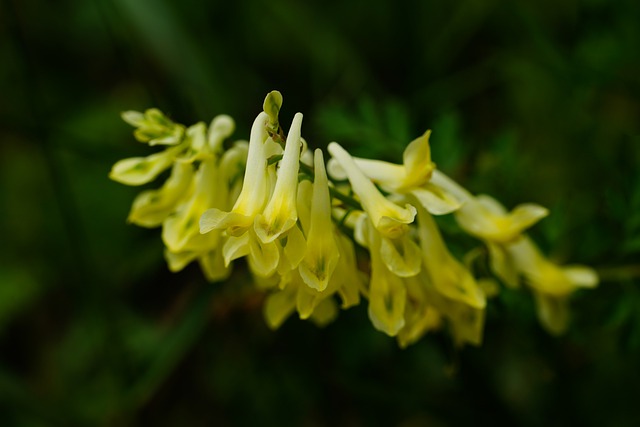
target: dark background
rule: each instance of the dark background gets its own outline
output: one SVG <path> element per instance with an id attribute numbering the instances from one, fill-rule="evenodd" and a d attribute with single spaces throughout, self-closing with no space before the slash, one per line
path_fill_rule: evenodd
<path id="1" fill-rule="evenodd" d="M 550 1 L 523 2 L 487 0 L 404 2 L 328 0 L 315 5 L 287 0 L 210 1 L 128 0 L 0 0 L 0 426 L 224 426 L 339 425 L 370 426 L 539 425 L 640 426 L 640 128 L 640 3 L 632 0 Z M 405 350 L 369 325 L 365 304 L 340 314 L 339 320 L 322 330 L 292 317 L 278 332 L 268 331 L 261 316 L 262 295 L 254 290 L 242 262 L 228 282 L 208 285 L 195 265 L 172 275 L 164 263 L 159 230 L 143 230 L 125 223 L 130 203 L 139 190 L 109 181 L 106 175 L 115 161 L 153 151 L 132 139 L 131 128 L 119 119 L 120 111 L 158 107 L 186 125 L 226 112 L 237 120 L 236 138 L 245 138 L 266 93 L 275 88 L 285 96 L 281 119 L 287 125 L 297 110 L 305 114 L 303 134 L 312 146 L 321 147 L 336 139 L 357 155 L 398 161 L 406 144 L 430 127 L 434 162 L 472 191 L 491 193 L 510 207 L 529 200 L 551 208 L 551 215 L 531 231 L 537 242 L 558 261 L 594 265 L 603 276 L 598 289 L 578 292 L 572 300 L 573 323 L 567 336 L 549 337 L 536 322 L 532 298 L 527 291 L 503 291 L 489 306 L 483 347 L 455 350 L 446 334 L 432 334 Z M 442 223 L 455 246 L 457 230 Z"/>

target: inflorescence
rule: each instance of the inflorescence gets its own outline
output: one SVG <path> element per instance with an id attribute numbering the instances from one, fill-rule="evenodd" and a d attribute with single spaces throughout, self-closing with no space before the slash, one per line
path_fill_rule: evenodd
<path id="1" fill-rule="evenodd" d="M 310 151 L 301 135 L 302 114 L 296 114 L 286 135 L 278 117 L 283 97 L 276 90 L 267 95 L 261 112 L 252 125 L 249 141 L 226 142 L 236 127 L 230 116 L 216 116 L 208 128 L 203 122 L 188 127 L 175 123 L 155 108 L 142 113 L 128 110 L 121 117 L 136 128 L 134 135 L 139 142 L 166 147 L 163 151 L 148 156 L 121 160 L 112 167 L 110 178 L 126 185 L 145 185 L 171 167 L 171 174 L 160 189 L 142 191 L 135 199 L 127 220 L 142 227 L 161 227 L 168 268 L 175 273 L 196 260 L 210 282 L 228 279 L 233 261 L 244 257 L 258 287 L 269 293 L 263 310 L 269 327 L 276 329 L 294 312 L 321 325 L 331 322 L 338 314 L 338 300 L 343 309 L 359 304 L 362 297 L 368 300 L 368 314 L 375 328 L 397 339 L 402 348 L 416 341 L 427 332 L 447 327 L 457 345 L 481 344 L 487 299 L 499 290 L 493 276 L 512 289 L 524 282 L 534 295 L 539 321 L 550 333 L 561 334 L 568 325 L 568 299 L 577 288 L 597 286 L 598 278 L 593 269 L 583 266 L 559 266 L 548 260 L 523 232 L 548 214 L 548 210 L 536 204 L 521 204 L 509 212 L 497 201 L 488 195 L 474 195 L 437 169 L 431 158 L 428 131 L 410 143 L 404 151 L 402 164 L 353 157 L 335 141 L 327 146 L 331 158 L 326 165 L 322 150 Z M 461 262 L 450 253 L 433 216 L 453 214 L 461 230 L 483 242 L 492 277 L 474 277 L 473 263 L 479 251 L 475 250 Z"/>

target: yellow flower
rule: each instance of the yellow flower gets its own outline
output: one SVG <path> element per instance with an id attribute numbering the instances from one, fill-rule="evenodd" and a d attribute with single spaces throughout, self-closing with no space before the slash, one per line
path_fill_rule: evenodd
<path id="1" fill-rule="evenodd" d="M 123 184 L 135 186 L 145 184 L 155 179 L 161 173 L 172 165 L 176 157 L 186 146 L 182 144 L 180 145 L 146 157 L 137 157 L 124 159 L 117 162 L 112 168 L 109 175 L 111 179 Z"/>
<path id="2" fill-rule="evenodd" d="M 430 330 L 436 330 L 440 328 L 442 323 L 442 316 L 433 305 L 434 296 L 435 292 L 429 290 L 429 287 L 424 284 L 427 279 L 425 273 L 407 278 L 404 281 L 407 292 L 404 317 L 405 319 L 405 325 L 399 332 L 397 336 L 398 343 L 401 348 L 405 348 L 409 345 L 415 342 Z"/>
<path id="3" fill-rule="evenodd" d="M 486 298 L 471 274 L 460 262 L 453 257 L 447 249 L 443 240 L 432 217 L 426 210 L 418 208 L 418 230 L 422 249 L 424 266 L 432 283 L 437 291 L 446 297 L 478 309 L 484 309 L 486 304 Z"/>
<path id="4" fill-rule="evenodd" d="M 425 134 L 411 142 L 406 148 L 403 154 L 403 164 L 399 165 L 383 161 L 360 158 L 354 158 L 354 162 L 367 177 L 387 191 L 392 193 L 411 194 L 431 213 L 435 215 L 447 214 L 459 208 L 462 202 L 451 190 L 451 182 L 444 180 L 437 181 L 431 178 L 435 172 L 435 165 L 431 160 L 429 141 L 431 132 L 429 129 Z M 338 179 L 343 178 L 345 171 L 334 163 L 330 163 L 331 174 Z"/>
<path id="5" fill-rule="evenodd" d="M 246 167 L 242 189 L 239 196 L 230 212 L 226 212 L 216 208 L 207 210 L 200 219 L 200 233 L 206 233 L 212 230 L 225 230 L 231 236 L 242 236 L 253 224 L 255 216 L 261 212 L 268 196 L 267 159 L 265 153 L 265 143 L 268 137 L 266 128 L 269 118 L 267 114 L 263 112 L 256 117 L 252 127 Z"/>
<path id="6" fill-rule="evenodd" d="M 224 205 L 226 200 L 226 192 L 224 186 L 211 186 L 211 182 L 218 182 L 220 175 L 216 160 L 212 158 L 202 162 L 196 173 L 194 190 L 190 198 L 171 216 L 164 221 L 162 235 L 164 243 L 171 252 L 177 252 L 186 250 L 199 251 L 211 246 L 210 240 L 213 235 L 207 236 L 200 234 L 198 221 L 203 212 L 212 207 Z"/>
<path id="7" fill-rule="evenodd" d="M 488 195 L 478 195 L 477 197 L 467 200 L 460 210 L 455 213 L 458 224 L 468 233 L 486 241 L 503 244 L 513 241 L 525 230 L 533 225 L 541 219 L 548 215 L 548 210 L 540 205 L 528 203 L 516 206 L 511 212 L 507 212 L 501 204 Z"/>
<path id="8" fill-rule="evenodd" d="M 599 280 L 595 271 L 588 267 L 579 265 L 565 266 L 559 266 L 546 259 L 530 239 L 524 237 L 507 248 L 514 260 L 517 270 L 524 275 L 526 282 L 535 294 L 538 317 L 544 327 L 553 334 L 560 334 L 564 332 L 568 324 L 568 298 L 576 290 L 580 288 L 592 288 L 597 286 Z"/>
<path id="9" fill-rule="evenodd" d="M 400 277 L 411 277 L 416 275 L 421 271 L 422 256 L 421 249 L 414 241 L 410 233 L 406 233 L 398 238 L 393 239 L 385 237 L 381 237 L 380 250 L 380 255 L 388 269 L 394 274 Z"/>
<path id="10" fill-rule="evenodd" d="M 381 236 L 371 223 L 367 227 L 367 240 L 369 244 L 371 260 L 371 268 L 369 294 L 369 304 L 368 313 L 374 327 L 390 336 L 396 336 L 405 325 L 404 315 L 406 300 L 406 290 L 402 278 L 391 272 L 385 264 L 382 258 L 380 249 L 381 243 Z"/>
<path id="11" fill-rule="evenodd" d="M 271 293 L 267 298 L 264 308 L 264 313 L 267 324 L 271 329 L 277 329 L 293 312 L 297 310 L 301 319 L 310 319 L 320 326 L 324 326 L 333 320 L 337 315 L 337 307 L 331 292 L 318 292 L 308 287 L 297 272 L 298 271 L 294 271 L 290 280 L 284 288 Z"/>
<path id="12" fill-rule="evenodd" d="M 340 255 L 334 236 L 333 225 L 331 217 L 331 202 L 322 152 L 318 148 L 315 152 L 314 163 L 315 169 L 314 173 L 313 196 L 310 215 L 310 224 L 307 235 L 307 248 L 306 253 L 299 266 L 299 272 L 304 282 L 310 287 L 320 292 L 325 290 L 338 262 Z"/>
<path id="13" fill-rule="evenodd" d="M 263 212 L 257 215 L 255 222 L 255 229 L 256 233 L 263 243 L 272 242 L 295 225 L 297 218 L 296 199 L 297 193 L 300 147 L 300 139 L 302 119 L 302 114 L 297 113 L 294 117 L 287 139 L 283 156 L 278 170 L 276 183 L 271 197 Z"/>
<path id="14" fill-rule="evenodd" d="M 160 226 L 164 220 L 168 218 L 171 213 L 175 211 L 177 205 L 180 201 L 189 196 L 193 175 L 193 166 L 187 163 L 177 162 L 173 165 L 171 176 L 160 189 L 143 191 L 135 199 L 128 217 L 128 221 L 137 225 L 150 228 Z"/>
<path id="15" fill-rule="evenodd" d="M 415 207 L 409 204 L 402 208 L 384 197 L 370 180 L 363 173 L 358 167 L 351 156 L 337 143 L 333 142 L 328 145 L 328 150 L 334 158 L 344 170 L 351 184 L 353 190 L 358 197 L 365 211 L 376 229 L 385 236 L 391 238 L 398 238 L 407 231 L 407 224 L 413 223 L 416 213 Z"/>
<path id="16" fill-rule="evenodd" d="M 178 160 L 184 162 L 192 162 L 205 159 L 209 157 L 219 155 L 222 151 L 222 147 L 223 141 L 233 133 L 235 126 L 233 119 L 226 115 L 220 115 L 215 117 L 212 121 L 208 131 L 206 125 L 202 122 L 187 128 L 185 141 L 187 141 L 189 146 L 185 153 L 182 153 Z"/>
<path id="17" fill-rule="evenodd" d="M 504 246 L 519 238 L 523 232 L 541 219 L 548 215 L 548 210 L 540 205 L 528 203 L 517 206 L 509 213 L 499 202 L 487 195 L 480 195 L 473 197 L 469 195 L 462 208 L 455 213 L 456 219 L 461 228 L 470 234 L 484 241 L 489 251 L 491 270 L 510 287 L 517 287 L 518 281 L 517 273 L 511 256 Z"/>

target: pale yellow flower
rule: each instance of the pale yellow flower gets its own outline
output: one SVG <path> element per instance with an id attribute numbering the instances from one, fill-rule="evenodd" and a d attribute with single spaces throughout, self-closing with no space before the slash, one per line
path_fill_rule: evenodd
<path id="1" fill-rule="evenodd" d="M 354 162 L 366 176 L 386 191 L 393 193 L 411 194 L 431 213 L 437 215 L 447 214 L 461 207 L 462 200 L 455 196 L 455 188 L 452 193 L 450 181 L 432 179 L 436 166 L 431 160 L 429 141 L 431 131 L 427 131 L 425 134 L 411 142 L 406 148 L 403 154 L 403 164 L 399 165 L 383 161 L 360 158 L 354 158 Z M 338 179 L 342 179 L 345 173 L 342 166 L 333 162 L 329 164 L 331 175 Z"/>
<path id="2" fill-rule="evenodd" d="M 128 217 L 128 221 L 142 227 L 156 227 L 161 225 L 177 207 L 178 203 L 190 195 L 193 176 L 193 166 L 188 163 L 176 162 L 173 166 L 171 175 L 161 188 L 156 190 L 147 190 L 140 193 L 135 199 Z"/>
<path id="3" fill-rule="evenodd" d="M 371 268 L 369 292 L 369 304 L 368 313 L 374 327 L 390 336 L 396 336 L 405 325 L 404 315 L 406 300 L 406 289 L 402 278 L 391 272 L 384 263 L 380 252 L 381 238 L 380 234 L 371 223 L 367 228 L 371 262 Z"/>
<path id="4" fill-rule="evenodd" d="M 479 195 L 475 197 L 470 196 L 465 202 L 461 209 L 455 213 L 456 219 L 461 228 L 470 234 L 484 241 L 489 251 L 489 258 L 492 271 L 506 284 L 512 287 L 516 287 L 519 282 L 512 257 L 504 246 L 518 239 L 524 231 L 549 214 L 548 210 L 536 204 L 529 203 L 518 205 L 509 213 L 498 201 L 487 195 Z"/>
<path id="5" fill-rule="evenodd" d="M 424 283 L 427 279 L 424 273 L 417 276 L 406 278 L 404 282 L 407 292 L 407 299 L 404 316 L 405 320 L 405 325 L 399 332 L 397 336 L 398 343 L 401 348 L 405 348 L 419 339 L 426 333 L 432 330 L 436 330 L 440 328 L 442 324 L 442 317 L 441 313 L 437 311 L 433 304 L 434 300 L 433 296 L 435 293 Z"/>
<path id="6" fill-rule="evenodd" d="M 300 147 L 300 139 L 302 119 L 302 114 L 297 113 L 294 117 L 287 139 L 283 156 L 277 174 L 277 178 L 273 192 L 269 201 L 263 212 L 257 215 L 255 222 L 255 229 L 256 233 L 263 243 L 272 242 L 295 225 L 297 218 L 296 198 L 297 193 Z"/>
<path id="7" fill-rule="evenodd" d="M 155 179 L 161 173 L 172 165 L 177 155 L 186 148 L 186 145 L 182 144 L 145 157 L 137 157 L 124 159 L 117 162 L 112 168 L 109 174 L 109 178 L 123 184 L 135 186 L 145 184 Z"/>
<path id="8" fill-rule="evenodd" d="M 320 292 L 325 290 L 336 267 L 340 254 L 335 240 L 331 212 L 331 203 L 328 184 L 322 152 L 319 148 L 315 152 L 314 167 L 313 199 L 311 204 L 310 223 L 306 239 L 307 245 L 306 253 L 299 266 L 299 272 L 304 282 L 310 287 Z"/>
<path id="9" fill-rule="evenodd" d="M 347 151 L 342 148 L 338 143 L 333 142 L 328 145 L 328 150 L 334 158 L 344 170 L 351 184 L 354 193 L 358 196 L 365 211 L 376 229 L 385 236 L 391 238 L 398 238 L 407 231 L 407 224 L 413 223 L 416 213 L 416 209 L 412 205 L 408 204 L 403 208 L 384 197 L 371 181 L 363 174 Z"/>
<path id="10" fill-rule="evenodd" d="M 444 296 L 478 309 L 484 309 L 486 305 L 485 296 L 471 274 L 460 261 L 454 258 L 448 250 L 432 217 L 426 210 L 418 207 L 418 231 L 422 249 L 424 266 L 435 289 Z"/>
<path id="11" fill-rule="evenodd" d="M 214 229 L 225 230 L 230 235 L 238 237 L 245 233 L 253 224 L 255 216 L 262 212 L 264 205 L 269 194 L 267 174 L 267 159 L 265 153 L 265 143 L 268 137 L 266 128 L 269 118 L 267 114 L 263 112 L 256 117 L 252 127 L 246 167 L 242 189 L 239 196 L 230 212 L 226 212 L 216 208 L 211 209 L 205 212 L 200 219 L 200 233 L 206 233 Z"/>
<path id="12" fill-rule="evenodd" d="M 507 248 L 514 260 L 517 270 L 525 276 L 525 281 L 535 294 L 538 317 L 544 327 L 551 333 L 558 334 L 565 332 L 568 323 L 568 298 L 576 290 L 582 288 L 592 288 L 597 286 L 599 280 L 595 271 L 588 267 L 579 265 L 559 266 L 545 258 L 529 238 L 524 237 Z"/>
<path id="13" fill-rule="evenodd" d="M 331 297 L 333 293 L 325 292 L 318 292 L 308 287 L 303 281 L 297 271 L 293 271 L 290 280 L 284 289 L 274 291 L 267 298 L 264 308 L 264 313 L 267 324 L 270 328 L 275 329 L 279 328 L 286 319 L 297 310 L 301 319 L 310 319 L 320 326 L 323 326 L 331 322 L 337 315 L 337 306 L 335 300 Z"/>
<path id="14" fill-rule="evenodd" d="M 488 242 L 504 244 L 515 240 L 525 230 L 548 215 L 548 210 L 540 205 L 530 203 L 518 205 L 509 213 L 498 201 L 487 195 L 478 195 L 477 197 L 467 200 L 460 210 L 455 213 L 458 224 L 470 234 Z"/>

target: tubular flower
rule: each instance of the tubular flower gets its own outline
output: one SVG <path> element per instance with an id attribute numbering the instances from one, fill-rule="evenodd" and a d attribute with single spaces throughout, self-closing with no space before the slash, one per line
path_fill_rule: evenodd
<path id="1" fill-rule="evenodd" d="M 211 182 L 224 181 L 220 171 L 218 154 L 220 146 L 223 140 L 230 136 L 233 130 L 233 121 L 227 116 L 218 116 L 212 122 L 209 140 L 205 140 L 205 125 L 192 127 L 187 132 L 191 137 L 192 144 L 189 150 L 189 161 L 180 159 L 179 162 L 191 162 L 197 159 L 201 160 L 195 179 L 193 192 L 190 198 L 183 203 L 176 213 L 164 221 L 162 237 L 169 251 L 173 252 L 188 251 L 194 251 L 198 252 L 208 247 L 217 246 L 218 235 L 214 234 L 208 237 L 201 235 L 199 231 L 199 221 L 204 212 L 211 208 L 227 208 L 228 202 L 228 188 L 225 184 L 211 188 Z M 215 242 L 209 242 L 215 238 Z"/>
<path id="2" fill-rule="evenodd" d="M 485 296 L 478 286 L 470 272 L 458 261 L 448 251 L 433 219 L 427 211 L 423 209 L 418 210 L 419 219 L 418 230 L 423 256 L 423 261 L 430 280 L 438 292 L 448 298 L 478 309 L 483 309 L 486 304 Z"/>
<path id="3" fill-rule="evenodd" d="M 402 278 L 391 272 L 384 263 L 380 252 L 381 238 L 379 233 L 372 224 L 367 225 L 368 235 L 367 239 L 369 243 L 371 259 L 371 278 L 369 290 L 369 317 L 372 322 L 374 327 L 390 336 L 396 336 L 405 325 L 404 315 L 406 302 L 406 290 Z"/>
<path id="4" fill-rule="evenodd" d="M 160 226 L 165 219 L 174 211 L 177 205 L 189 192 L 193 177 L 193 167 L 190 163 L 174 162 L 170 177 L 160 189 L 143 191 L 135 199 L 128 217 L 128 221 L 137 225 L 151 228 Z"/>
<path id="5" fill-rule="evenodd" d="M 409 204 L 402 208 L 384 197 L 358 167 L 351 156 L 337 143 L 333 142 L 328 145 L 328 150 L 333 157 L 345 171 L 348 178 L 355 193 L 359 198 L 365 211 L 368 215 L 374 227 L 387 237 L 392 238 L 398 238 L 407 231 L 407 224 L 413 223 L 416 213 L 415 207 Z"/>
<path id="6" fill-rule="evenodd" d="M 334 235 L 331 213 L 331 203 L 323 156 L 321 150 L 316 150 L 314 158 L 314 172 L 313 199 L 311 204 L 310 223 L 306 239 L 307 245 L 306 253 L 299 266 L 299 271 L 303 280 L 309 287 L 321 292 L 325 290 L 333 274 L 339 259 L 340 255 Z"/>
<path id="7" fill-rule="evenodd" d="M 517 286 L 518 278 L 512 258 L 506 249 L 506 245 L 518 239 L 524 231 L 549 214 L 548 209 L 535 204 L 524 204 L 517 206 L 510 213 L 496 200 L 486 195 L 480 195 L 476 197 L 469 197 L 461 209 L 455 213 L 456 219 L 461 228 L 470 234 L 484 241 L 489 251 L 491 267 L 495 274 L 511 287 Z"/>
<path id="8" fill-rule="evenodd" d="M 538 317 L 545 329 L 554 334 L 561 334 L 566 330 L 569 318 L 568 303 L 569 296 L 576 290 L 580 288 L 592 288 L 598 285 L 598 277 L 594 270 L 586 266 L 576 265 L 562 267 L 555 264 L 545 258 L 529 238 L 524 237 L 507 248 L 513 258 L 518 272 L 524 275 L 526 284 L 534 291 Z"/>
<path id="9" fill-rule="evenodd" d="M 425 134 L 411 142 L 406 148 L 403 154 L 403 164 L 399 165 L 377 160 L 354 158 L 354 162 L 367 177 L 389 192 L 413 195 L 429 212 L 435 215 L 442 215 L 455 211 L 461 206 L 462 200 L 455 196 L 448 181 L 432 181 L 432 176 L 437 166 L 431 160 L 429 140 L 432 131 L 428 130 Z M 343 178 L 345 171 L 333 162 L 331 166 L 331 173 L 337 178 Z"/>
<path id="10" fill-rule="evenodd" d="M 261 212 L 268 196 L 267 178 L 267 159 L 265 153 L 265 143 L 268 137 L 266 126 L 269 120 L 268 114 L 262 112 L 257 117 L 252 125 L 247 161 L 242 190 L 230 212 L 226 212 L 216 208 L 207 210 L 200 219 L 200 233 L 206 233 L 214 229 L 225 230 L 229 235 L 238 237 L 245 233 L 253 224 L 255 216 Z"/>
<path id="11" fill-rule="evenodd" d="M 599 279 L 591 268 L 580 266 L 559 266 L 546 259 L 524 232 L 549 212 L 536 204 L 521 204 L 511 212 L 487 195 L 475 196 L 439 170 L 432 161 L 429 141 L 431 130 L 411 142 L 404 151 L 402 164 L 353 157 L 335 141 L 327 146 L 331 157 L 326 167 L 322 150 L 311 151 L 301 134 L 302 114 L 296 113 L 287 134 L 278 120 L 283 95 L 272 90 L 263 101 L 263 110 L 252 123 L 249 140 L 226 143 L 236 125 L 227 115 L 217 115 L 209 125 L 200 122 L 188 127 L 173 122 L 157 109 L 123 113 L 122 118 L 135 127 L 134 137 L 145 144 L 164 146 L 162 152 L 118 161 L 109 172 L 110 179 L 129 185 L 144 185 L 169 169 L 171 174 L 159 188 L 142 191 L 133 202 L 127 221 L 143 227 L 161 227 L 168 269 L 177 272 L 192 262 L 198 262 L 207 280 L 216 281 L 229 277 L 233 260 L 245 258 L 257 289 L 268 294 L 263 308 L 266 323 L 275 330 L 295 312 L 302 319 L 308 319 L 322 326 L 336 318 L 339 306 L 345 310 L 368 298 L 368 315 L 375 329 L 395 338 L 401 347 L 407 347 L 428 332 L 443 329 L 451 334 L 456 345 L 481 344 L 488 297 L 499 292 L 495 277 L 514 287 L 522 280 L 532 291 L 541 324 L 554 335 L 564 331 L 568 323 L 570 295 L 577 289 L 595 287 Z M 454 212 L 459 229 L 487 244 L 490 270 L 476 264 L 486 250 L 471 246 L 463 264 L 451 254 L 433 215 L 442 215 Z"/>
<path id="12" fill-rule="evenodd" d="M 522 232 L 536 223 L 541 219 L 548 215 L 548 210 L 541 206 L 529 203 L 516 206 L 511 212 L 507 212 L 501 204 L 491 197 L 486 195 L 480 195 L 468 200 L 461 209 L 456 212 L 456 219 L 460 226 L 470 234 L 486 241 L 501 244 L 508 243 L 518 238 Z"/>
<path id="13" fill-rule="evenodd" d="M 263 212 L 256 217 L 255 226 L 256 233 L 263 243 L 270 243 L 294 226 L 297 220 L 296 200 L 298 179 L 300 148 L 300 139 L 302 119 L 302 114 L 297 113 L 294 117 L 286 142 L 284 153 L 281 162 L 272 196 Z"/>

